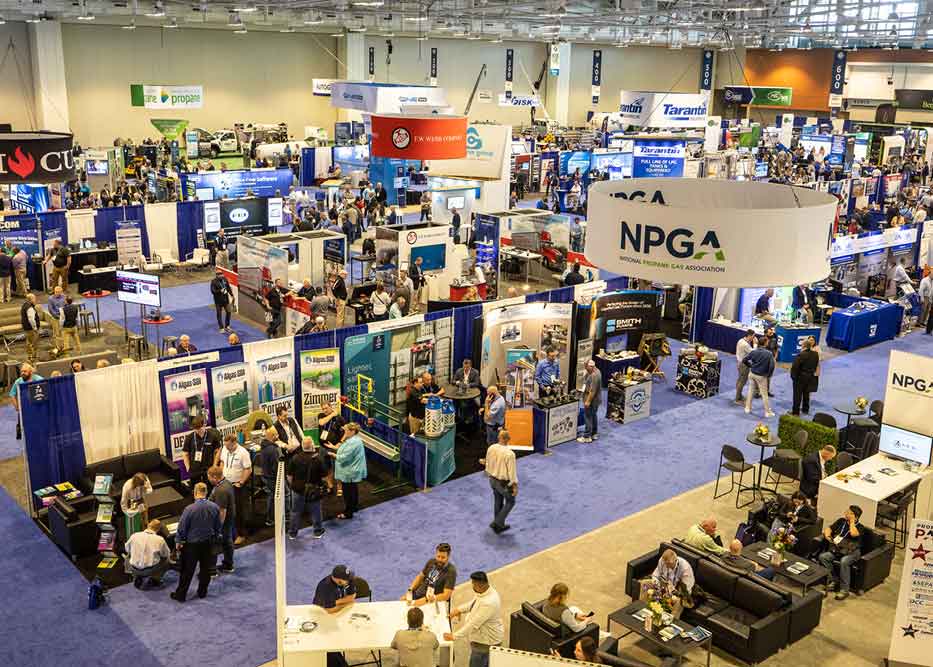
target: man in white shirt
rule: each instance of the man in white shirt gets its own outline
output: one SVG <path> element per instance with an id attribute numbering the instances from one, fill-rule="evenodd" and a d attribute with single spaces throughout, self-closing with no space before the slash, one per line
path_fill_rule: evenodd
<path id="1" fill-rule="evenodd" d="M 933 304 L 933 271 L 921 280 L 918 292 L 922 307 L 921 314 L 917 325 L 922 326 L 926 324 L 931 310 L 931 304 Z"/>
<path id="2" fill-rule="evenodd" d="M 249 491 L 246 485 L 252 473 L 252 460 L 249 452 L 237 442 L 236 437 L 232 434 L 226 434 L 224 438 L 224 447 L 216 453 L 215 465 L 221 466 L 224 478 L 233 485 L 236 505 L 236 529 L 237 537 L 234 543 L 237 547 L 244 543 L 247 532 L 247 504 Z"/>
<path id="3" fill-rule="evenodd" d="M 893 296 L 897 297 L 899 295 L 898 290 L 899 287 L 904 284 L 912 285 L 910 278 L 905 269 L 905 259 L 901 258 L 898 263 L 893 266 L 891 280 L 892 280 Z"/>
<path id="4" fill-rule="evenodd" d="M 170 566 L 169 560 L 171 553 L 163 537 L 158 534 L 162 523 L 157 519 L 152 519 L 145 530 L 133 534 L 126 540 L 124 549 L 126 554 L 125 567 L 127 573 L 134 577 L 134 586 L 138 589 L 142 588 L 147 578 L 151 587 L 160 587 L 163 574 Z"/>
<path id="5" fill-rule="evenodd" d="M 445 633 L 444 638 L 447 642 L 463 638 L 470 642 L 470 652 L 469 667 L 488 667 L 490 646 L 501 645 L 504 637 L 504 628 L 501 616 L 501 601 L 498 593 L 490 586 L 487 574 L 481 570 L 470 574 L 471 583 L 475 596 L 473 600 L 453 610 L 449 615 L 451 620 L 466 614 L 463 624 L 454 633 Z"/>
<path id="6" fill-rule="evenodd" d="M 738 341 L 736 348 L 736 355 L 738 371 L 738 377 L 736 383 L 735 403 L 745 405 L 745 398 L 743 395 L 743 391 L 748 381 L 749 375 L 749 367 L 742 363 L 747 354 L 753 350 L 756 346 L 756 335 L 754 330 L 748 329 L 745 336 Z M 755 391 L 755 387 L 753 384 L 749 391 Z"/>
<path id="7" fill-rule="evenodd" d="M 511 527 L 504 522 L 514 506 L 518 488 L 515 452 L 509 446 L 510 436 L 507 430 L 501 430 L 498 434 L 498 442 L 490 445 L 484 459 L 480 459 L 480 463 L 485 466 L 485 471 L 489 479 L 494 496 L 494 518 L 490 526 L 498 535 L 506 531 Z"/>

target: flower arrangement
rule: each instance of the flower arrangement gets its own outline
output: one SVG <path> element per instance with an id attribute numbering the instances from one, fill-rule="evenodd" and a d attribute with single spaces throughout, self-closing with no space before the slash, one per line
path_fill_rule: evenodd
<path id="1" fill-rule="evenodd" d="M 768 440 L 770 433 L 769 427 L 762 423 L 758 423 L 755 427 L 753 432 L 756 437 L 760 440 Z"/>
<path id="2" fill-rule="evenodd" d="M 782 553 L 795 544 L 797 539 L 793 532 L 787 528 L 782 527 L 774 531 L 771 537 L 771 547 L 777 552 Z"/>
<path id="3" fill-rule="evenodd" d="M 858 396 L 854 401 L 857 408 L 864 411 L 868 405 L 868 399 L 863 396 Z"/>
<path id="4" fill-rule="evenodd" d="M 652 615 L 654 624 L 661 625 L 665 615 L 671 616 L 674 606 L 674 602 L 672 592 L 669 588 L 654 580 L 649 581 L 644 584 L 645 597 L 647 601 L 647 608 Z"/>

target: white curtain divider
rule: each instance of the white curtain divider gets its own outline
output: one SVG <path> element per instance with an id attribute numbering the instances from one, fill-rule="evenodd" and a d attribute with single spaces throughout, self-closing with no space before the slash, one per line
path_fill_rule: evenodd
<path id="1" fill-rule="evenodd" d="M 177 204 L 173 202 L 145 204 L 146 231 L 148 235 L 150 254 L 154 254 L 158 252 L 167 250 L 175 260 L 184 260 L 185 258 L 179 256 L 177 229 Z"/>
<path id="2" fill-rule="evenodd" d="M 156 448 L 165 453 L 163 418 L 156 359 L 132 364 L 122 364 L 75 374 L 75 385 L 86 458 L 88 464 L 121 455 Z"/>
<path id="3" fill-rule="evenodd" d="M 283 338 L 264 340 L 244 344 L 243 349 L 244 361 L 250 369 L 254 369 L 258 367 L 258 362 L 268 358 L 285 354 L 294 354 L 294 337 L 283 337 Z"/>
<path id="4" fill-rule="evenodd" d="M 95 227 L 95 212 L 91 209 L 84 209 L 80 210 L 70 210 L 66 212 L 67 230 L 67 236 L 70 243 L 75 243 L 85 238 L 96 238 Z"/>

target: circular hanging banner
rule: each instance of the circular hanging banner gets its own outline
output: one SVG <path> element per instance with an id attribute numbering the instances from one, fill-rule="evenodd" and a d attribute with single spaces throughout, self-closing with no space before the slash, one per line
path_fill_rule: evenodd
<path id="1" fill-rule="evenodd" d="M 378 157 L 409 159 L 414 160 L 457 159 L 466 157 L 466 142 L 467 118 L 462 116 L 445 116 L 435 115 L 422 117 L 398 115 L 373 115 L 371 119 L 372 155 Z"/>
<path id="2" fill-rule="evenodd" d="M 32 183 L 37 184 L 60 183 L 75 179 L 75 161 L 72 153 L 73 135 L 64 133 L 42 132 L 14 132 L 0 134 L 0 184 L 17 183 Z"/>
<path id="3" fill-rule="evenodd" d="M 714 287 L 761 287 L 804 284 L 824 279 L 829 273 L 830 247 L 837 203 L 835 196 L 804 188 L 776 184 L 708 179 L 668 178 L 644 178 L 595 183 L 588 190 L 588 220 L 585 255 L 597 267 L 620 274 L 659 282 Z"/>

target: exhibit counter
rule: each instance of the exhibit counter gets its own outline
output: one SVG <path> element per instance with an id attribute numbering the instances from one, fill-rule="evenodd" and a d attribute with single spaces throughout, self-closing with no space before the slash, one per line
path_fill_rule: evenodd
<path id="1" fill-rule="evenodd" d="M 876 343 L 894 339 L 899 333 L 903 317 L 903 308 L 898 304 L 891 304 L 873 300 L 865 299 L 842 310 L 835 310 L 830 319 L 826 337 L 827 344 L 836 348 L 851 351 Z"/>
<path id="2" fill-rule="evenodd" d="M 581 414 L 580 403 L 577 399 L 560 404 L 551 406 L 542 405 L 537 401 L 533 407 L 533 435 L 534 452 L 542 453 L 551 447 L 576 439 L 578 427 L 581 422 Z"/>
<path id="3" fill-rule="evenodd" d="M 608 358 L 602 353 L 598 354 L 593 357 L 594 362 L 602 377 L 602 387 L 609 387 L 609 381 L 613 374 L 617 372 L 624 372 L 629 368 L 640 368 L 641 363 L 641 359 L 637 352 L 632 352 L 633 356 L 629 356 L 625 358 Z"/>
<path id="4" fill-rule="evenodd" d="M 691 352 L 686 350 L 678 358 L 674 389 L 702 399 L 718 394 L 721 374 L 722 363 L 721 359 L 699 358 Z"/>
<path id="5" fill-rule="evenodd" d="M 703 344 L 712 349 L 734 354 L 739 340 L 744 337 L 749 327 L 741 324 L 722 320 L 713 319 L 706 322 L 703 333 Z"/>
<path id="6" fill-rule="evenodd" d="M 610 379 L 607 393 L 606 418 L 621 423 L 627 424 L 650 416 L 651 409 L 652 383 L 651 375 L 638 372 L 630 376 L 626 375 L 621 378 Z"/>
<path id="7" fill-rule="evenodd" d="M 778 354 L 777 361 L 783 363 L 792 363 L 794 359 L 801 349 L 803 340 L 811 336 L 815 338 L 817 345 L 820 342 L 821 330 L 820 326 L 805 325 L 807 326 L 798 325 L 780 324 L 775 327 L 775 331 L 778 341 Z"/>

